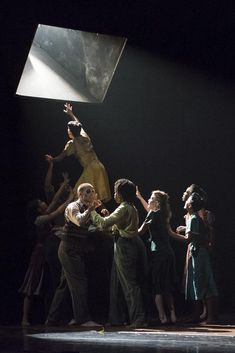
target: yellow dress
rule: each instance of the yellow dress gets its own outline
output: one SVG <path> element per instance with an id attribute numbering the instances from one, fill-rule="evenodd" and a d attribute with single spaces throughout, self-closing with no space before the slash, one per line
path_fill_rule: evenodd
<path id="1" fill-rule="evenodd" d="M 93 148 L 93 146 L 89 137 L 86 133 L 85 136 L 81 135 L 67 142 L 67 143 L 64 149 L 67 156 L 74 155 L 78 160 L 83 168 L 83 171 L 81 175 L 75 185 L 74 190 L 76 192 L 79 185 L 83 183 L 88 183 L 92 184 L 94 188 L 98 195 L 99 199 L 105 202 L 109 201 L 111 199 L 111 195 L 108 176 L 105 168 L 103 164 L 99 160 Z"/>

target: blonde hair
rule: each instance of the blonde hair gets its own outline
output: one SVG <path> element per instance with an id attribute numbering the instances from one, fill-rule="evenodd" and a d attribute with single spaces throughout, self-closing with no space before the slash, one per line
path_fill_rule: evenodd
<path id="1" fill-rule="evenodd" d="M 163 191 L 158 190 L 154 190 L 153 192 L 152 190 L 152 194 L 155 198 L 158 203 L 159 203 L 159 207 L 161 211 L 162 215 L 163 221 L 165 224 L 166 225 L 169 221 L 172 215 L 169 203 L 169 195 Z"/>

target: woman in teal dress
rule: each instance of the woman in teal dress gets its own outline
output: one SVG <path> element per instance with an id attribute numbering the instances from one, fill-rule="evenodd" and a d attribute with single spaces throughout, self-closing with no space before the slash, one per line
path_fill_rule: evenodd
<path id="1" fill-rule="evenodd" d="M 215 218 L 213 213 L 206 209 L 207 198 L 207 194 L 202 188 L 195 184 L 191 184 L 185 191 L 182 196 L 182 200 L 185 203 L 184 208 L 187 209 L 186 203 L 189 197 L 194 193 L 198 194 L 200 197 L 200 210 L 196 213 L 200 217 L 204 224 L 206 228 L 207 232 L 206 236 L 207 240 L 207 244 L 206 245 L 210 256 L 210 260 L 212 264 L 212 269 L 214 268 L 213 264 L 215 244 L 214 227 Z M 189 243 L 186 256 L 184 272 L 183 281 L 183 287 L 185 287 L 186 276 L 188 272 L 188 267 L 190 252 L 190 245 Z M 203 310 L 200 316 L 201 319 L 205 319 L 207 316 L 207 307 L 206 302 L 207 301 L 203 300 Z M 186 226 L 180 226 L 176 228 L 178 233 L 185 234 Z M 185 220 L 185 224 L 190 218 L 190 214 L 188 213 L 184 216 Z M 217 300 L 215 300 L 214 306 L 217 307 Z"/>
<path id="2" fill-rule="evenodd" d="M 185 207 L 189 215 L 186 221 L 185 239 L 189 242 L 189 247 L 188 262 L 186 274 L 185 289 L 185 298 L 194 302 L 194 309 L 192 321 L 196 322 L 200 321 L 200 310 L 202 301 L 205 300 L 207 308 L 207 323 L 215 321 L 215 312 L 214 307 L 215 299 L 218 295 L 216 286 L 210 261 L 210 258 L 207 246 L 208 244 L 208 229 L 198 213 L 201 208 L 202 200 L 199 194 L 193 193 L 186 201 Z"/>

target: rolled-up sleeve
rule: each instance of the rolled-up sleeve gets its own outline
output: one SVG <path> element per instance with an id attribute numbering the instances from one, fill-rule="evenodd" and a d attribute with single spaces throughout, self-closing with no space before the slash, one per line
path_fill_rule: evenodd
<path id="1" fill-rule="evenodd" d="M 69 140 L 66 144 L 64 148 L 64 152 L 65 151 L 67 156 L 69 156 L 73 154 L 74 154 L 74 147 L 73 140 Z"/>
<path id="2" fill-rule="evenodd" d="M 75 204 L 77 203 L 73 203 L 69 205 L 68 205 L 65 211 L 65 218 L 78 226 L 82 226 L 86 224 L 90 219 L 90 212 L 91 211 L 87 210 L 82 213 L 81 214 L 79 207 Z"/>
<path id="3" fill-rule="evenodd" d="M 125 209 L 124 209 L 121 204 L 115 211 L 108 216 L 107 217 L 103 217 L 99 215 L 96 211 L 92 211 L 91 214 L 92 221 L 95 225 L 99 227 L 99 228 L 106 229 L 113 226 L 113 225 L 117 224 L 122 220 L 125 213 Z"/>

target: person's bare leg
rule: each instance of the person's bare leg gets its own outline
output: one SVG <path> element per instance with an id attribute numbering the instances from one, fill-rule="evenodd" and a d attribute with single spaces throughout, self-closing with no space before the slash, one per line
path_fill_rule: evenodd
<path id="1" fill-rule="evenodd" d="M 207 313 L 207 307 L 206 302 L 207 301 L 203 300 L 203 310 L 200 316 L 200 319 L 206 319 Z"/>
<path id="2" fill-rule="evenodd" d="M 209 323 L 214 323 L 217 319 L 217 297 L 211 297 L 206 299 L 207 311 L 207 318 L 206 322 Z"/>
<path id="3" fill-rule="evenodd" d="M 167 322 L 167 318 L 164 308 L 163 298 L 161 294 L 157 294 L 155 297 L 155 303 L 158 311 L 159 317 L 160 320 L 162 324 L 168 323 Z"/>
<path id="4" fill-rule="evenodd" d="M 33 298 L 26 295 L 24 298 L 23 309 L 23 315 L 21 325 L 24 326 L 28 326 L 30 325 L 29 320 L 29 316 L 32 304 L 33 299 L 31 299 Z"/>
<path id="5" fill-rule="evenodd" d="M 193 304 L 193 308 L 192 319 L 191 321 L 196 323 L 199 322 L 200 322 L 200 313 L 202 305 L 201 301 L 197 300 L 194 300 L 192 306 Z"/>
<path id="6" fill-rule="evenodd" d="M 175 308 L 174 301 L 173 297 L 171 293 L 167 293 L 165 297 L 166 301 L 167 307 L 170 313 L 170 319 L 172 323 L 175 323 L 177 319 L 176 320 Z"/>

